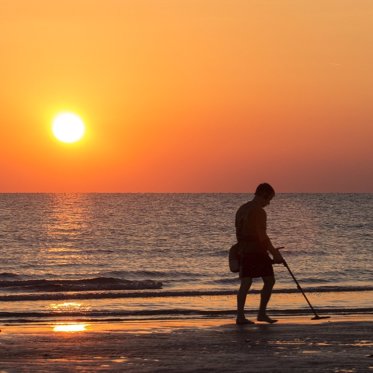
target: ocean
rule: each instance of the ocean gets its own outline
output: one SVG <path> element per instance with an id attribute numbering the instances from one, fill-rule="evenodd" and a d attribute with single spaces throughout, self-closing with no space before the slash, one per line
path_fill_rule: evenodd
<path id="1" fill-rule="evenodd" d="M 229 248 L 235 241 L 234 217 L 237 208 L 251 198 L 251 194 L 0 194 L 0 240 L 1 254 L 0 281 L 0 323 L 31 322 L 49 320 L 121 320 L 144 318 L 201 317 L 234 315 L 236 293 L 239 283 L 237 275 L 229 271 L 227 257 Z M 371 263 L 373 248 L 373 194 L 278 194 L 266 208 L 268 219 L 268 233 L 275 246 L 284 246 L 282 254 L 315 308 L 323 314 L 344 313 L 373 313 L 373 272 Z M 268 308 L 270 314 L 309 314 L 310 310 L 285 266 L 275 265 L 277 283 Z M 247 300 L 247 313 L 254 312 L 258 308 L 261 280 L 256 278 Z"/>

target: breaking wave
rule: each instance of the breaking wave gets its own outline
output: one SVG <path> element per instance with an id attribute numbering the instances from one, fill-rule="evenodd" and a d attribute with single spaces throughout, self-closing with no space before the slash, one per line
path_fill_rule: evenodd
<path id="1" fill-rule="evenodd" d="M 76 292 L 106 290 L 133 290 L 156 289 L 162 289 L 162 283 L 158 281 L 146 280 L 134 281 L 109 277 L 98 277 L 96 278 L 73 280 L 48 280 L 44 279 L 36 280 L 14 280 L 0 281 L 0 290 L 21 292 L 19 291 L 28 292 L 67 292 L 72 291 Z"/>

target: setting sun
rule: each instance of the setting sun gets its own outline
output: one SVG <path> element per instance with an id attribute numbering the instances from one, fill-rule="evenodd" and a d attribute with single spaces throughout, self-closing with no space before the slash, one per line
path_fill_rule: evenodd
<path id="1" fill-rule="evenodd" d="M 73 143 L 79 141 L 83 136 L 85 132 L 85 126 L 82 120 L 78 115 L 71 113 L 60 113 L 54 118 L 53 123 L 52 130 L 54 135 L 59 141 L 67 143 Z"/>

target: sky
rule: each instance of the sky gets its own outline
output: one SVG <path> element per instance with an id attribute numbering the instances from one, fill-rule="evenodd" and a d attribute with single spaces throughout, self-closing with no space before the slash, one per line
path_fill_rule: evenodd
<path id="1" fill-rule="evenodd" d="M 0 192 L 251 192 L 259 182 L 270 182 L 278 192 L 373 192 L 373 0 L 154 0 L 0 0 Z M 53 135 L 51 129 L 53 117 L 64 110 L 78 114 L 86 124 L 86 134 L 81 141 L 71 144 L 60 143 Z"/>

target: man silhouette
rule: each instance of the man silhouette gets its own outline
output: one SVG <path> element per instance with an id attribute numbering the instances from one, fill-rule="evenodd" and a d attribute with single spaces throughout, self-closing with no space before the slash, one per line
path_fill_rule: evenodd
<path id="1" fill-rule="evenodd" d="M 238 325 L 254 323 L 245 318 L 244 310 L 247 294 L 251 286 L 253 278 L 262 277 L 264 285 L 261 292 L 259 311 L 256 320 L 271 323 L 278 321 L 269 317 L 266 312 L 268 303 L 270 299 L 275 281 L 272 263 L 282 263 L 283 259 L 278 249 L 273 246 L 266 232 L 266 214 L 264 207 L 270 204 L 270 202 L 275 195 L 274 187 L 264 182 L 257 187 L 254 198 L 240 207 L 237 212 L 235 220 L 236 234 L 239 247 L 238 249 L 240 260 L 240 278 L 241 282 L 237 297 L 237 315 L 236 324 Z M 268 252 L 272 255 L 273 260 L 269 257 Z"/>

